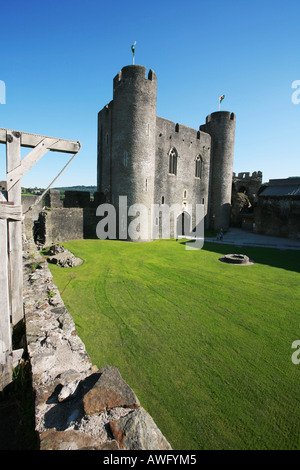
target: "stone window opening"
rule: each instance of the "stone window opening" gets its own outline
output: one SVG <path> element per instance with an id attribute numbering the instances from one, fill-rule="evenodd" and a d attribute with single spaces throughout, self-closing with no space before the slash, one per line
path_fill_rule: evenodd
<path id="1" fill-rule="evenodd" d="M 195 177 L 201 179 L 202 175 L 202 159 L 201 155 L 199 155 L 196 157 L 195 164 Z"/>
<path id="2" fill-rule="evenodd" d="M 161 204 L 164 204 L 164 201 L 165 199 L 163 195 L 162 198 Z"/>
<path id="3" fill-rule="evenodd" d="M 178 156 L 177 152 L 175 148 L 172 148 L 169 154 L 169 174 L 172 174 L 177 175 L 177 160 Z"/>
<path id="4" fill-rule="evenodd" d="M 187 197 L 187 190 L 184 190 L 183 197 L 185 200 Z"/>
<path id="5" fill-rule="evenodd" d="M 126 151 L 124 151 L 123 156 L 123 163 L 124 167 L 127 167 L 128 165 L 128 159 L 129 161 L 128 152 Z"/>

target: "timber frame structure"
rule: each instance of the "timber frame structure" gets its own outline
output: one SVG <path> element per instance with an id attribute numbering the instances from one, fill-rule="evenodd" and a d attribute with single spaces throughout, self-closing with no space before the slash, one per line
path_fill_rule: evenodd
<path id="1" fill-rule="evenodd" d="M 53 151 L 74 154 L 71 159 L 59 174 L 57 178 L 79 151 L 81 147 L 80 142 L 67 140 L 0 128 L 0 143 L 6 145 L 6 191 L 0 191 L 0 392 L 12 381 L 12 369 L 14 352 L 18 356 L 21 351 L 12 351 L 12 329 L 24 319 L 23 299 L 22 228 L 21 179 L 37 161 L 49 151 Z M 25 157 L 21 159 L 21 147 L 33 148 Z"/>

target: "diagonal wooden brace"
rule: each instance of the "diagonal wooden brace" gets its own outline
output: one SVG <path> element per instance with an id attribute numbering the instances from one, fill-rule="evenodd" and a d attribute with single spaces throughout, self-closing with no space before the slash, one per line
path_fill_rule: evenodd
<path id="1" fill-rule="evenodd" d="M 51 147 L 57 143 L 59 139 L 51 138 L 46 137 L 21 160 L 20 165 L 15 168 L 7 173 L 7 190 L 9 191 L 26 173 L 33 165 L 51 149 Z"/>

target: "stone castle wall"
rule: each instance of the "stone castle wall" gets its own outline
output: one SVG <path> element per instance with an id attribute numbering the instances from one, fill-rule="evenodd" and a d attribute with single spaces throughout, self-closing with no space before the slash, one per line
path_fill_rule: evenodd
<path id="1" fill-rule="evenodd" d="M 156 100 L 157 78 L 152 70 L 146 75 L 146 67 L 134 65 L 124 67 L 113 80 L 113 100 L 98 113 L 98 191 L 104 193 L 108 201 L 117 206 L 119 196 L 127 196 L 129 204 L 140 203 L 146 206 L 150 212 L 151 204 L 179 204 L 184 211 L 184 204 L 205 204 L 206 228 L 211 225 L 215 228 L 227 228 L 229 223 L 232 182 L 233 155 L 235 131 L 235 114 L 227 112 L 216 112 L 207 117 L 205 125 L 198 131 L 183 125 L 156 116 Z M 169 155 L 172 148 L 176 149 L 178 166 L 176 175 L 169 171 Z M 202 174 L 200 179 L 195 177 L 195 160 L 198 155 L 202 157 Z"/>
<path id="2" fill-rule="evenodd" d="M 234 150 L 235 130 L 236 118 L 235 114 L 225 111 L 219 111 L 207 116 L 205 125 L 200 126 L 200 129 L 211 135 L 212 141 L 212 154 L 211 163 L 210 186 L 210 225 L 212 229 L 219 230 L 221 227 L 224 230 L 228 229 L 230 220 L 230 213 L 232 186 L 232 175 Z"/>
<path id="3" fill-rule="evenodd" d="M 204 215 L 208 212 L 210 156 L 211 137 L 207 134 L 193 129 L 163 118 L 157 116 L 156 123 L 156 148 L 154 204 L 161 204 L 163 203 L 168 205 L 179 204 L 183 210 L 185 205 L 193 204 L 193 215 L 192 225 L 195 226 L 195 201 L 204 205 Z M 169 154 L 173 148 L 177 154 L 177 170 L 176 175 L 169 172 Z M 201 177 L 195 177 L 196 161 L 197 157 L 201 157 Z"/>

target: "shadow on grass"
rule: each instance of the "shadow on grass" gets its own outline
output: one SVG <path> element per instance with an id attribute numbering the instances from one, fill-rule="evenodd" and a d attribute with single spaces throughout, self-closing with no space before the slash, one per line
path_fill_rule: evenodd
<path id="1" fill-rule="evenodd" d="M 296 272 L 300 273 L 300 251 L 296 250 L 284 250 L 272 248 L 242 246 L 219 244 L 205 242 L 204 245 L 203 250 L 223 255 L 239 253 L 247 256 L 256 263 L 267 265 L 274 267 Z M 186 244 L 188 241 L 182 241 L 181 244 Z"/>

